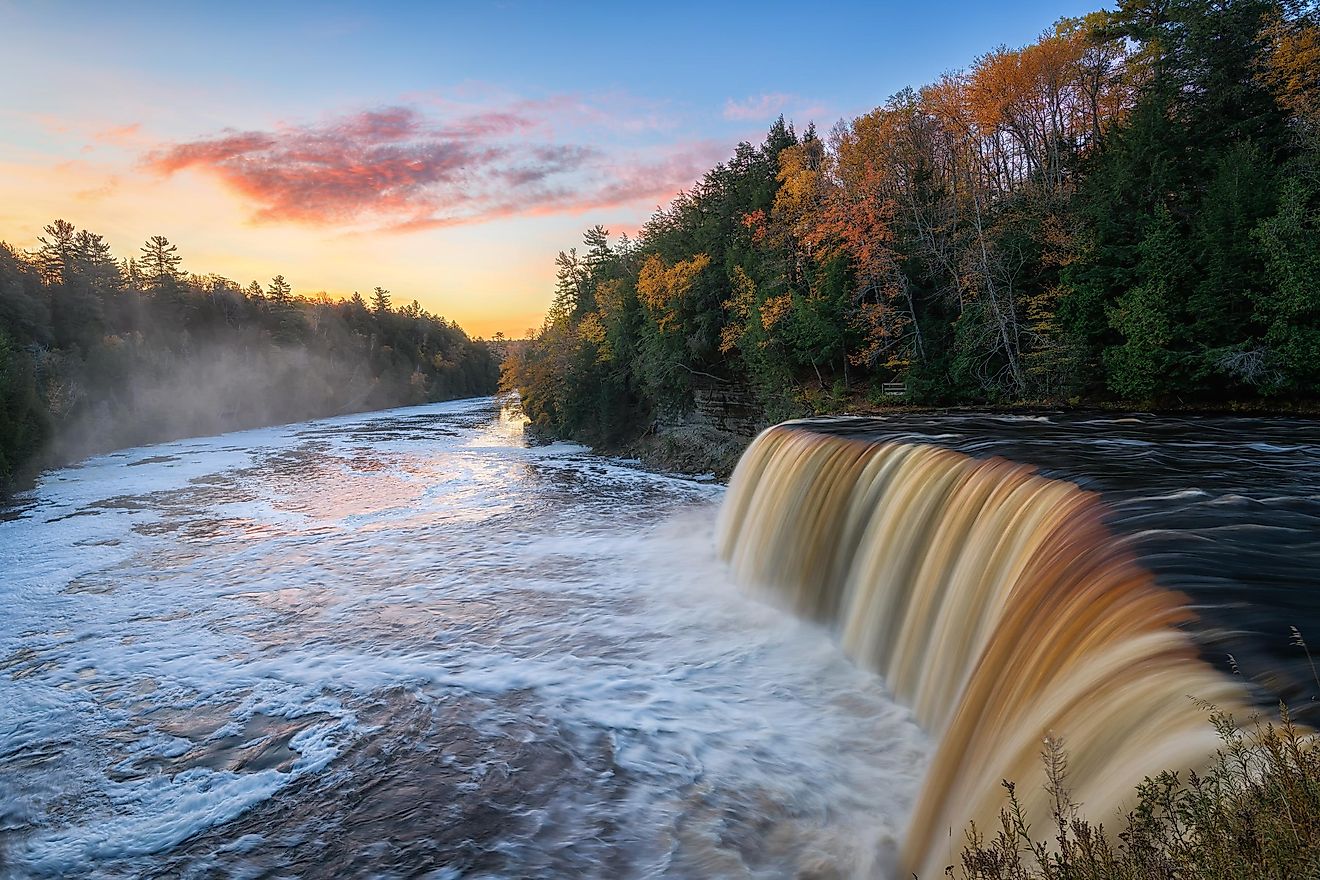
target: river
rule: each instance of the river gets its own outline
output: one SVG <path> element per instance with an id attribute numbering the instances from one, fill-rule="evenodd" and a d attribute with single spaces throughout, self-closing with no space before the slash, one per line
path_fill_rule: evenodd
<path id="1" fill-rule="evenodd" d="M 1282 696 L 1314 725 L 1320 680 L 1291 626 L 1320 643 L 1320 428 L 1305 420 L 1060 413 L 907 415 L 878 419 L 820 419 L 763 436 L 729 491 L 712 481 L 665 476 L 567 444 L 528 445 L 520 418 L 496 400 L 482 399 L 359 415 L 120 451 L 49 473 L 0 518 L 0 877 L 122 878 L 877 877 L 911 864 L 933 877 L 954 860 L 973 798 L 983 819 L 998 812 L 1002 774 L 1035 774 L 1042 734 L 1063 729 L 1091 807 L 1115 810 L 1142 775 L 1213 748 L 1213 732 L 1192 695 L 1265 708 Z"/>
<path id="2" fill-rule="evenodd" d="M 11 877 L 697 877 L 870 876 L 893 854 L 929 752 L 925 737 L 877 679 L 848 663 L 827 635 L 735 590 L 713 547 L 713 522 L 724 490 L 713 482 L 666 477 L 565 444 L 529 448 L 518 419 L 489 399 L 360 415 L 121 451 L 47 474 L 0 526 L 0 875 Z"/>

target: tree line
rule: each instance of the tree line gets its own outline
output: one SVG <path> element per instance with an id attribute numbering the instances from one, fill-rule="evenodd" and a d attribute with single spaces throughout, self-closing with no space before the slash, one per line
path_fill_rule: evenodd
<path id="1" fill-rule="evenodd" d="M 583 249 L 559 253 L 556 297 L 539 333 L 505 363 L 504 385 L 519 390 L 528 416 L 551 432 L 609 445 L 627 439 L 667 414 L 684 413 L 700 389 L 750 387 L 768 419 L 897 398 L 882 393 L 900 382 L 905 402 L 928 404 L 1082 403 L 1112 401 L 1147 406 L 1281 405 L 1315 400 L 1320 381 L 1320 7 L 1296 0 L 1122 0 L 1117 9 L 1060 21 L 1029 46 L 995 49 L 921 89 L 904 89 L 874 110 L 822 134 L 777 120 L 759 146 L 747 143 L 648 221 L 635 239 L 613 239 L 599 225 L 586 233 Z"/>
<path id="2" fill-rule="evenodd" d="M 131 259 L 116 259 L 104 238 L 59 219 L 45 227 L 35 252 L 23 252 L 0 242 L 0 491 L 49 464 L 68 462 L 94 452 L 191 435 L 206 434 L 343 413 L 492 393 L 498 380 L 498 361 L 489 346 L 415 302 L 396 309 L 387 290 L 377 287 L 368 299 L 295 296 L 283 275 L 244 286 L 222 276 L 186 273 L 177 246 L 155 235 Z"/>

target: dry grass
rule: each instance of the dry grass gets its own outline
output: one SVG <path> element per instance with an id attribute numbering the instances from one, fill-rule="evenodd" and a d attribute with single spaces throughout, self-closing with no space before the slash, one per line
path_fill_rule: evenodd
<path id="1" fill-rule="evenodd" d="M 1212 712 L 1211 717 L 1223 744 L 1203 774 L 1167 772 L 1146 780 L 1137 790 L 1137 806 L 1123 818 L 1117 835 L 1081 819 L 1068 793 L 1066 756 L 1063 743 L 1047 739 L 1043 753 L 1053 803 L 1053 826 L 1045 839 L 1025 822 L 1013 784 L 1006 782 L 1007 800 L 998 831 L 990 838 L 972 828 L 958 868 L 950 867 L 946 874 L 979 880 L 1238 880 L 1243 878 L 1320 879 L 1320 736 L 1295 724 L 1282 704 L 1277 722 L 1256 718 L 1241 726 L 1231 715 Z M 1294 628 L 1294 644 L 1306 649 L 1306 644 Z"/>

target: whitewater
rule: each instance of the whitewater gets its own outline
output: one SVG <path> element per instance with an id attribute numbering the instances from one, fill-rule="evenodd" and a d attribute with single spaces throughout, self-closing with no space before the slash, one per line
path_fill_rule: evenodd
<path id="1" fill-rule="evenodd" d="M 339 418 L 120 451 L 49 473 L 0 520 L 0 877 L 417 877 L 874 876 L 892 865 L 931 750 L 927 738 L 877 677 L 851 664 L 822 627 L 797 620 L 737 589 L 715 549 L 715 518 L 725 490 L 714 482 L 661 475 L 566 444 L 530 446 L 520 418 L 497 400 L 479 399 Z"/>

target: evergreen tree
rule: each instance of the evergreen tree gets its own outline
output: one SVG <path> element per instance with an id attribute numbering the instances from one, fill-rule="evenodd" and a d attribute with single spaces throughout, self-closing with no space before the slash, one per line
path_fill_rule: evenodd
<path id="1" fill-rule="evenodd" d="M 148 239 L 141 249 L 141 256 L 138 261 L 138 270 L 146 284 L 152 288 L 159 289 L 176 285 L 181 279 L 181 258 L 177 252 L 177 247 L 168 241 L 164 236 L 156 235 Z"/>
<path id="2" fill-rule="evenodd" d="M 280 307 L 287 306 L 291 300 L 291 286 L 285 279 L 283 275 L 276 275 L 272 280 L 267 290 L 267 298 L 275 305 Z"/>
<path id="3" fill-rule="evenodd" d="M 1071 291 L 1061 308 L 1072 332 L 1094 350 L 1104 349 L 1111 391 L 1130 396 L 1157 396 L 1174 390 L 1205 395 L 1225 393 L 1243 378 L 1228 353 L 1252 347 L 1262 328 L 1253 321 L 1252 303 L 1261 297 L 1266 275 L 1250 232 L 1276 209 L 1278 170 L 1290 151 L 1289 121 L 1259 75 L 1265 60 L 1262 32 L 1277 8 L 1271 2 L 1191 0 L 1157 4 L 1134 0 L 1121 4 L 1111 23 L 1114 38 L 1137 40 L 1141 93 L 1127 122 L 1114 132 L 1085 182 L 1079 207 L 1089 242 L 1083 257 L 1066 273 Z"/>
<path id="4" fill-rule="evenodd" d="M 74 244 L 79 275 L 83 278 L 88 288 L 99 294 L 106 295 L 121 290 L 125 279 L 119 263 L 114 257 L 106 240 L 101 236 L 82 229 L 77 233 Z"/>
<path id="5" fill-rule="evenodd" d="M 24 255 L 0 243 L 0 494 L 41 467 L 122 446 L 141 444 L 186 433 L 208 434 L 243 427 L 494 392 L 499 368 L 486 344 L 472 340 L 456 325 L 430 315 L 415 301 L 405 310 L 410 320 L 382 322 L 385 312 L 370 316 L 361 297 L 342 303 L 295 299 L 282 275 L 272 280 L 269 299 L 255 282 L 245 290 L 221 275 L 183 276 L 175 247 L 161 236 L 148 241 L 140 260 L 116 262 L 103 237 L 58 221 L 44 230 L 38 251 Z M 388 291 L 378 292 L 387 311 Z"/>
<path id="6" fill-rule="evenodd" d="M 75 228 L 72 224 L 60 219 L 44 227 L 44 234 L 38 238 L 37 266 L 43 277 L 49 284 L 62 284 L 71 281 L 75 270 L 78 254 L 77 236 Z"/>

